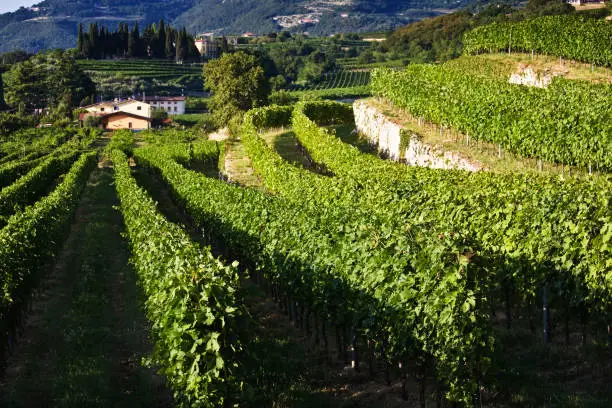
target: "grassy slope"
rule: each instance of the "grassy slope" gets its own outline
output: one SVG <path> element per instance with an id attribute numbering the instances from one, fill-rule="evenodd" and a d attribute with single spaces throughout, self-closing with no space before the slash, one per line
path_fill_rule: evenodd
<path id="1" fill-rule="evenodd" d="M 570 80 L 583 80 L 598 83 L 612 83 L 612 69 L 603 67 L 597 67 L 589 64 L 561 59 L 557 57 L 544 55 L 534 55 L 533 58 L 530 54 L 518 53 L 509 54 L 503 53 L 501 54 L 486 54 L 474 56 L 464 56 L 446 63 L 446 65 L 459 68 L 465 67 L 476 73 L 488 76 L 494 76 L 500 78 L 509 78 L 511 74 L 515 73 L 524 68 L 529 67 L 537 74 L 550 74 L 563 77 Z"/>

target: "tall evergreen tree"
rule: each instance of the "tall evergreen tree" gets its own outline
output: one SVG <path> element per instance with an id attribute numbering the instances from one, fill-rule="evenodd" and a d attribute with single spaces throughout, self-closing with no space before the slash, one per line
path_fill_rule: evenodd
<path id="1" fill-rule="evenodd" d="M 90 24 L 89 37 L 90 56 L 94 58 L 98 58 L 99 56 L 99 52 L 98 48 L 99 44 L 99 31 L 97 23 L 92 23 L 94 24 Z"/>
<path id="2" fill-rule="evenodd" d="M 130 31 L 128 35 L 127 48 L 127 52 L 126 57 L 131 58 L 135 56 L 135 53 L 136 41 L 134 37 L 134 32 Z"/>
<path id="3" fill-rule="evenodd" d="M 144 54 L 144 50 L 142 50 L 142 48 L 140 36 L 138 23 L 135 23 L 132 33 L 133 37 L 134 44 L 133 55 L 135 57 L 139 57 L 143 55 Z"/>
<path id="4" fill-rule="evenodd" d="M 83 35 L 83 27 L 82 23 L 79 23 L 78 26 L 77 48 L 78 53 L 82 55 L 83 53 L 84 36 Z"/>
<path id="5" fill-rule="evenodd" d="M 170 26 L 166 26 L 165 43 L 165 54 L 166 58 L 170 59 L 174 57 L 175 55 L 174 44 L 173 46 L 174 40 L 174 33 Z"/>
<path id="6" fill-rule="evenodd" d="M 0 72 L 0 109 L 1 109 L 5 106 L 4 97 L 3 81 L 1 73 L 1 70 Z"/>
<path id="7" fill-rule="evenodd" d="M 160 58 L 165 58 L 166 34 L 166 28 L 163 19 L 160 19 L 158 27 L 158 31 L 156 40 L 155 57 Z"/>
<path id="8" fill-rule="evenodd" d="M 187 55 L 187 43 L 186 36 L 187 36 L 185 27 L 178 32 L 176 43 L 176 61 L 182 61 L 186 59 Z"/>

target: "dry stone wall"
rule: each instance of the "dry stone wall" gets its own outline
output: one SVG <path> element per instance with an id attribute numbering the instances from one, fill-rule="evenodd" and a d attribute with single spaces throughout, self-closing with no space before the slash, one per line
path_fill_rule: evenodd
<path id="1" fill-rule="evenodd" d="M 407 130 L 403 126 L 392 121 L 375 107 L 366 100 L 359 100 L 354 103 L 353 108 L 355 119 L 356 131 L 368 139 L 371 144 L 378 147 L 379 152 L 396 161 L 402 161 L 409 165 L 441 169 L 461 169 L 471 171 L 483 170 L 483 166 L 479 163 L 472 162 L 462 157 L 457 152 L 445 151 L 438 146 L 433 146 L 422 141 L 418 135 Z"/>
<path id="2" fill-rule="evenodd" d="M 400 150 L 402 132 L 403 128 L 399 125 L 391 121 L 382 113 L 365 101 L 357 100 L 353 105 L 356 128 L 359 133 L 367 138 L 372 145 L 378 146 L 378 150 L 394 161 L 399 161 L 402 157 Z"/>

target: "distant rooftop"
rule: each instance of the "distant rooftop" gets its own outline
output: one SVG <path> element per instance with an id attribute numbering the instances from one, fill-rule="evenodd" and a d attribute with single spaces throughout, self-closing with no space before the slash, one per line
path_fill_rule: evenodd
<path id="1" fill-rule="evenodd" d="M 187 100 L 185 96 L 147 96 L 143 99 L 147 102 L 154 101 L 183 101 Z"/>

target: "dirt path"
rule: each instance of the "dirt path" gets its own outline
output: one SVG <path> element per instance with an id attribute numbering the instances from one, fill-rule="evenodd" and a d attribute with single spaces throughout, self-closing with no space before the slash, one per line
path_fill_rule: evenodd
<path id="1" fill-rule="evenodd" d="M 240 140 L 226 140 L 226 149 L 224 165 L 224 171 L 230 182 L 235 182 L 245 187 L 262 188 L 262 184 L 258 177 L 255 173 L 250 159 L 243 144 L 242 144 Z"/>
<path id="2" fill-rule="evenodd" d="M 143 368 L 140 360 L 149 353 L 152 347 L 149 341 L 149 326 L 144 316 L 134 273 L 128 263 L 129 249 L 121 234 L 123 227 L 121 214 L 112 207 L 118 204 L 112 181 L 112 168 L 99 168 L 94 171 L 83 194 L 68 240 L 35 301 L 22 338 L 10 359 L 8 368 L 0 385 L 0 406 L 7 407 L 160 407 L 171 406 L 171 398 L 162 381 L 152 369 Z"/>

